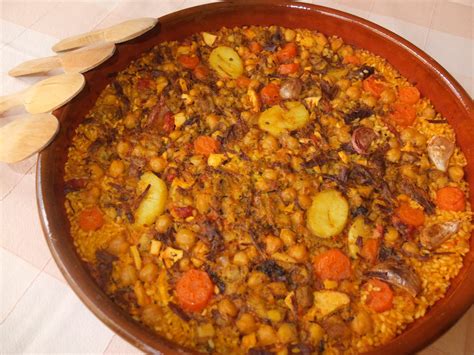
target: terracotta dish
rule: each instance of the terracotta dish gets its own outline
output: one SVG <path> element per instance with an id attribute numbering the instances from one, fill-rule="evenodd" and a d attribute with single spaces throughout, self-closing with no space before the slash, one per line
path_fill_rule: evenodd
<path id="1" fill-rule="evenodd" d="M 335 10 L 304 3 L 256 1 L 214 3 L 187 9 L 164 16 L 153 30 L 134 40 L 117 46 L 117 54 L 105 63 L 86 74 L 87 83 L 84 89 L 77 97 L 55 113 L 61 124 L 60 132 L 53 143 L 39 155 L 37 170 L 37 200 L 45 236 L 56 263 L 75 292 L 94 314 L 118 334 L 145 352 L 182 353 L 186 351 L 154 334 L 134 321 L 109 299 L 95 283 L 77 254 L 69 230 L 69 224 L 64 206 L 64 166 L 68 147 L 76 128 L 94 104 L 99 94 L 113 78 L 114 74 L 126 68 L 130 62 L 161 41 L 180 40 L 196 32 L 217 30 L 223 26 L 262 25 L 280 25 L 285 27 L 314 29 L 329 35 L 337 35 L 349 44 L 366 49 L 386 59 L 416 86 L 434 105 L 436 110 L 446 117 L 456 132 L 458 143 L 467 158 L 466 174 L 470 187 L 471 204 L 474 204 L 474 105 L 472 99 L 450 74 L 431 58 L 416 47 L 386 29 L 357 17 Z M 394 354 L 415 352 L 430 343 L 453 325 L 472 304 L 474 299 L 474 239 L 471 236 L 471 250 L 464 260 L 464 265 L 443 299 L 436 303 L 424 317 L 411 324 L 402 334 L 386 345 L 376 349 L 376 353 Z"/>

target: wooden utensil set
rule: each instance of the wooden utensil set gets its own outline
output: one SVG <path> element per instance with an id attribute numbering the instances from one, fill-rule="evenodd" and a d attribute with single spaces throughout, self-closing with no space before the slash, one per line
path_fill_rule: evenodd
<path id="1" fill-rule="evenodd" d="M 136 38 L 154 27 L 158 19 L 150 18 L 141 18 L 123 22 L 107 28 L 90 32 L 64 39 L 51 48 L 56 52 L 69 51 L 51 57 L 35 59 L 22 63 L 9 71 L 9 75 L 14 77 L 38 74 L 44 74 L 54 69 L 61 68 L 65 73 L 47 78 L 20 92 L 0 97 L 0 121 L 4 112 L 18 106 L 22 106 L 29 113 L 15 116 L 13 121 L 0 127 L 0 162 L 13 163 L 23 160 L 38 152 L 44 148 L 52 141 L 59 130 L 59 123 L 56 117 L 50 113 L 73 99 L 83 88 L 85 84 L 83 73 L 96 67 L 111 57 L 115 51 L 115 44 Z"/>

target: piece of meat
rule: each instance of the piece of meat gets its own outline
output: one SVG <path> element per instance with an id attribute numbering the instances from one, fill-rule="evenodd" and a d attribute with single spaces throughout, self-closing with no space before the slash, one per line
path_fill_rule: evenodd
<path id="1" fill-rule="evenodd" d="M 399 190 L 403 193 L 409 196 L 421 205 L 427 213 L 431 215 L 435 212 L 435 204 L 432 202 L 428 193 L 414 184 L 402 178 L 398 185 Z"/>
<path id="2" fill-rule="evenodd" d="M 351 111 L 344 116 L 344 122 L 347 124 L 352 124 L 354 121 L 368 117 L 369 117 L 374 114 L 373 110 L 367 107 L 360 107 Z"/>
<path id="3" fill-rule="evenodd" d="M 281 281 L 286 282 L 287 280 L 287 275 L 285 270 L 279 265 L 278 265 L 276 261 L 271 259 L 267 259 L 256 267 L 257 270 L 262 272 L 266 274 L 271 280 L 276 281 Z"/>
<path id="4" fill-rule="evenodd" d="M 421 280 L 416 272 L 408 266 L 402 262 L 386 261 L 388 262 L 383 262 L 376 265 L 365 274 L 369 277 L 376 278 L 401 288 L 405 290 L 414 297 L 421 292 L 422 288 Z"/>
<path id="5" fill-rule="evenodd" d="M 348 76 L 349 79 L 361 79 L 361 80 L 365 79 L 371 75 L 374 74 L 375 70 L 375 68 L 370 66 L 364 65 L 363 66 L 349 73 Z"/>
<path id="6" fill-rule="evenodd" d="M 352 146 L 357 153 L 364 155 L 368 154 L 368 151 L 372 142 L 374 141 L 377 136 L 375 132 L 370 128 L 364 126 L 360 126 L 353 131 L 351 140 Z"/>
<path id="7" fill-rule="evenodd" d="M 335 85 L 333 85 L 328 82 L 324 80 L 321 80 L 320 82 L 320 86 L 323 96 L 324 96 L 329 100 L 333 100 L 336 96 L 339 90 L 337 86 Z"/>

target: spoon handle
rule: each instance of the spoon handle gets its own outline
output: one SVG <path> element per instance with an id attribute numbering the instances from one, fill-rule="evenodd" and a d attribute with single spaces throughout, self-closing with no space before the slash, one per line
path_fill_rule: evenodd
<path id="1" fill-rule="evenodd" d="M 104 30 L 98 30 L 90 32 L 70 37 L 62 40 L 53 46 L 52 50 L 56 52 L 61 52 L 70 50 L 82 47 L 105 40 L 104 35 Z"/>
<path id="2" fill-rule="evenodd" d="M 14 94 L 1 97 L 0 98 L 0 114 L 13 108 L 20 105 L 23 105 L 23 92 L 19 92 Z"/>
<path id="3" fill-rule="evenodd" d="M 57 56 L 51 56 L 53 57 L 41 58 L 35 59 L 27 61 L 15 67 L 8 72 L 9 75 L 15 77 L 34 74 L 41 73 L 45 73 L 56 68 L 60 68 L 62 65 L 60 58 Z"/>

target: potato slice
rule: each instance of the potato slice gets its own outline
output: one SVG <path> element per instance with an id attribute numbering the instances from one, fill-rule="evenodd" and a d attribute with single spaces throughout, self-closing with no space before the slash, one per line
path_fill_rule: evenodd
<path id="1" fill-rule="evenodd" d="M 343 195 L 338 191 L 333 189 L 330 189 L 319 192 L 314 196 L 312 204 L 307 213 L 307 226 L 313 234 L 321 238 L 329 238 L 342 232 L 346 224 L 348 218 L 349 206 L 347 201 Z"/>
<path id="2" fill-rule="evenodd" d="M 217 38 L 217 36 L 209 33 L 207 32 L 203 32 L 202 35 L 203 39 L 206 44 L 207 45 L 211 47 L 213 45 Z"/>
<path id="3" fill-rule="evenodd" d="M 353 258 L 357 258 L 360 251 L 360 249 L 357 243 L 357 239 L 360 237 L 364 239 L 369 238 L 372 234 L 372 230 L 370 226 L 365 223 L 363 216 L 357 216 L 354 220 L 348 232 L 348 243 L 349 255 Z"/>
<path id="4" fill-rule="evenodd" d="M 142 194 L 149 185 L 150 187 L 135 213 L 135 225 L 152 225 L 158 216 L 162 214 L 165 208 L 168 192 L 165 182 L 151 172 L 145 172 L 141 177 L 138 183 L 137 190 L 138 195 Z"/>
<path id="5" fill-rule="evenodd" d="M 260 129 L 270 133 L 274 136 L 278 136 L 287 131 L 292 131 L 304 127 L 310 119 L 309 114 L 304 105 L 296 101 L 289 101 L 284 103 L 285 108 L 279 105 L 276 105 L 271 107 L 260 114 L 258 122 Z"/>
<path id="6" fill-rule="evenodd" d="M 342 292 L 326 290 L 322 290 L 313 293 L 314 297 L 314 305 L 316 317 L 319 319 L 323 318 L 348 305 L 350 302 L 349 296 Z"/>
<path id="7" fill-rule="evenodd" d="M 211 53 L 209 59 L 210 66 L 215 70 L 220 77 L 225 78 L 231 78 L 235 79 L 242 75 L 243 71 L 243 65 L 242 61 L 237 52 L 233 49 L 225 46 L 221 46 L 214 49 Z"/>

